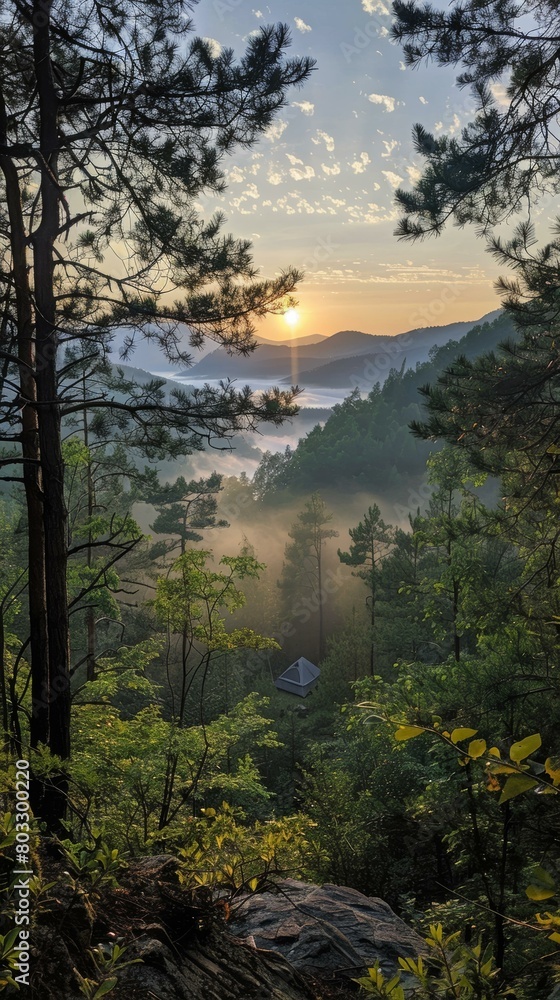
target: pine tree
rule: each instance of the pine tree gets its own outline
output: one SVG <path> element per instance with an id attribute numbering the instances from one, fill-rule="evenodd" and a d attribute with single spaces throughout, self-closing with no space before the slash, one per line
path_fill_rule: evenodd
<path id="1" fill-rule="evenodd" d="M 66 588 L 67 530 L 61 429 L 63 420 L 84 408 L 74 391 L 72 362 L 62 364 L 63 348 L 78 343 L 82 370 L 84 354 L 89 354 L 88 382 L 92 381 L 117 329 L 125 331 L 125 352 L 143 335 L 159 344 L 167 361 L 185 366 L 192 360 L 182 341 L 182 330 L 191 349 L 200 346 L 205 335 L 241 353 L 253 349 L 254 318 L 286 305 L 299 275 L 290 268 L 273 281 L 257 281 L 249 244 L 222 233 L 223 217 L 200 218 L 193 205 L 200 192 L 223 190 L 222 158 L 238 147 L 251 147 L 285 102 L 288 88 L 302 84 L 312 68 L 308 59 L 287 59 L 288 29 L 282 25 L 267 27 L 249 39 L 246 53 L 238 63 L 227 48 L 215 55 L 206 41 L 192 37 L 191 2 L 135 3 L 119 0 L 108 9 L 92 2 L 75 5 L 52 0 L 34 0 L 29 5 L 9 2 L 2 9 L 0 87 L 0 255 L 2 394 L 0 416 L 7 450 L 0 460 L 8 478 L 23 482 L 28 510 L 30 635 L 34 705 L 31 722 L 31 746 L 45 745 L 63 761 L 70 753 L 69 631 Z M 140 387 L 120 376 L 101 393 L 90 392 L 87 409 L 130 414 L 145 445 L 157 449 L 163 440 L 177 453 L 263 420 L 278 422 L 293 410 L 291 393 L 272 392 L 256 398 L 248 391 L 206 389 L 191 395 L 176 389 L 169 397 L 158 379 Z M 60 778 L 40 808 L 43 816 L 54 829 L 63 810 L 64 777 Z"/>

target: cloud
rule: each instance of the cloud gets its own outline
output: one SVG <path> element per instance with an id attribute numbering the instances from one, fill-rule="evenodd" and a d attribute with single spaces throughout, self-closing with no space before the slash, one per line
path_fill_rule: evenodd
<path id="1" fill-rule="evenodd" d="M 222 47 L 218 41 L 214 38 L 203 38 L 202 41 L 205 42 L 210 50 L 210 54 L 213 59 L 217 59 L 222 52 Z"/>
<path id="2" fill-rule="evenodd" d="M 252 12 L 256 18 L 263 18 L 264 15 L 263 15 L 262 11 L 258 10 L 253 10 Z"/>
<path id="3" fill-rule="evenodd" d="M 456 133 L 461 126 L 461 121 L 458 115 L 455 113 L 450 123 L 445 123 L 444 121 L 440 121 L 435 124 L 434 128 L 436 132 L 445 131 L 447 134 L 452 135 Z"/>
<path id="4" fill-rule="evenodd" d="M 299 108 L 302 114 L 309 116 L 313 116 L 315 109 L 315 105 L 308 101 L 304 101 L 300 102 L 292 102 L 292 106 Z"/>
<path id="5" fill-rule="evenodd" d="M 367 152 L 362 152 L 357 159 L 350 164 L 351 168 L 356 175 L 364 173 L 368 164 L 371 162 L 370 158 Z"/>
<path id="6" fill-rule="evenodd" d="M 305 199 L 303 198 L 298 201 L 296 206 L 299 212 L 303 212 L 306 214 L 315 214 L 315 208 Z"/>
<path id="7" fill-rule="evenodd" d="M 495 82 L 490 85 L 491 92 L 494 99 L 500 108 L 505 109 L 509 107 L 511 102 L 507 94 L 507 90 L 503 83 Z"/>
<path id="8" fill-rule="evenodd" d="M 234 166 L 228 173 L 228 181 L 231 183 L 242 183 L 245 179 L 244 172 L 238 166 Z"/>
<path id="9" fill-rule="evenodd" d="M 290 169 L 289 173 L 292 178 L 297 181 L 304 180 L 309 180 L 315 177 L 315 171 L 313 167 L 309 165 L 303 166 L 302 164 L 302 169 L 294 167 Z"/>
<path id="10" fill-rule="evenodd" d="M 317 129 L 316 137 L 312 137 L 312 141 L 315 145 L 319 145 L 322 140 L 325 144 L 327 151 L 332 152 L 335 148 L 335 143 L 334 138 L 323 131 Z"/>
<path id="11" fill-rule="evenodd" d="M 289 153 L 285 154 L 289 161 L 293 166 L 298 165 L 303 165 L 303 160 L 300 159 L 294 155 Z"/>
<path id="12" fill-rule="evenodd" d="M 407 67 L 405 63 L 401 60 L 400 62 L 399 60 L 399 69 L 402 71 L 406 71 L 407 69 Z"/>
<path id="13" fill-rule="evenodd" d="M 333 176 L 340 174 L 341 170 L 340 165 L 337 163 L 330 165 L 322 163 L 321 168 L 326 175 Z"/>
<path id="14" fill-rule="evenodd" d="M 423 96 L 419 96 L 419 100 L 422 104 L 427 105 L 429 102 Z"/>
<path id="15" fill-rule="evenodd" d="M 294 21 L 298 30 L 303 33 L 309 32 L 313 29 L 300 18 L 296 16 L 294 19 Z"/>
<path id="16" fill-rule="evenodd" d="M 283 182 L 284 178 L 284 174 L 273 167 L 270 167 L 268 172 L 267 179 L 270 184 L 275 186 L 279 185 Z"/>
<path id="17" fill-rule="evenodd" d="M 417 167 L 413 166 L 409 166 L 405 168 L 410 182 L 414 184 L 422 177 L 422 173 Z"/>
<path id="18" fill-rule="evenodd" d="M 270 125 L 264 134 L 265 138 L 272 142 L 278 141 L 281 137 L 288 126 L 288 122 L 281 119 Z"/>
<path id="19" fill-rule="evenodd" d="M 250 183 L 242 194 L 248 198 L 257 199 L 261 196 L 260 195 L 257 187 L 254 183 Z"/>
<path id="20" fill-rule="evenodd" d="M 395 148 L 401 144 L 396 140 L 383 140 L 383 145 L 385 146 L 386 152 L 381 154 L 383 158 L 389 158 Z"/>
<path id="21" fill-rule="evenodd" d="M 390 184 L 395 190 L 403 180 L 403 178 L 397 174 L 392 171 L 383 170 L 382 173 Z"/>
<path id="22" fill-rule="evenodd" d="M 378 13 L 384 15 L 389 15 L 389 10 L 381 0 L 362 0 L 362 8 L 367 13 Z"/>
<path id="23" fill-rule="evenodd" d="M 368 95 L 368 100 L 372 103 L 379 105 L 384 105 L 386 112 L 393 112 L 397 103 L 395 98 L 391 96 L 372 93 L 372 94 Z"/>

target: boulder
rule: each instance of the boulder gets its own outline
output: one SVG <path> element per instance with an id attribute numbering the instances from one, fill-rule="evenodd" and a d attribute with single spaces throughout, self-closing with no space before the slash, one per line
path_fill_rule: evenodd
<path id="1" fill-rule="evenodd" d="M 244 897 L 234 909 L 228 925 L 231 932 L 256 948 L 271 950 L 283 956 L 296 969 L 310 973 L 319 971 L 354 976 L 379 960 L 382 970 L 390 974 L 396 972 L 398 957 L 412 957 L 426 952 L 425 943 L 380 899 L 366 896 L 356 890 L 327 884 L 320 887 L 294 880 L 284 880 L 278 886 L 278 890 Z"/>

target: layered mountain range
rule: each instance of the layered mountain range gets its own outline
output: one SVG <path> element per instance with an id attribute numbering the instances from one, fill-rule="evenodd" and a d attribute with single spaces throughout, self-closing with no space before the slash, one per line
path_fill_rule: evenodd
<path id="1" fill-rule="evenodd" d="M 267 342 L 261 339 L 255 351 L 249 356 L 230 355 L 224 347 L 214 350 L 192 367 L 180 373 L 183 378 L 204 379 L 240 378 L 248 380 L 268 379 L 287 384 L 333 388 L 354 388 L 362 383 L 383 382 L 391 368 L 414 368 L 417 363 L 428 360 L 432 348 L 442 346 L 450 341 L 457 341 L 478 324 L 493 320 L 501 312 L 497 310 L 480 319 L 455 323 L 437 327 L 418 328 L 395 336 L 374 335 L 352 330 L 341 331 L 329 337 L 311 336 L 280 343 Z"/>

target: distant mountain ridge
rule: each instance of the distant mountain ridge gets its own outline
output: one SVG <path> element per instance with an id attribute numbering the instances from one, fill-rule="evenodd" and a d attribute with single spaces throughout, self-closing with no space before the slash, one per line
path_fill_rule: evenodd
<path id="1" fill-rule="evenodd" d="M 383 381 L 390 368 L 400 367 L 404 359 L 407 367 L 414 367 L 416 363 L 428 360 L 431 348 L 442 346 L 449 341 L 457 341 L 477 325 L 494 319 L 501 312 L 497 310 L 479 319 L 449 324 L 437 327 L 420 328 L 393 336 L 374 335 L 352 330 L 341 331 L 314 343 L 301 343 L 304 338 L 288 343 L 278 344 L 261 342 L 253 354 L 248 356 L 230 355 L 224 347 L 216 349 L 191 368 L 180 373 L 182 377 L 210 379 L 231 378 L 280 380 L 285 383 L 325 386 L 335 388 L 353 388 L 362 371 L 368 368 L 368 361 L 355 362 L 357 358 L 368 357 L 369 369 L 377 370 L 377 381 Z"/>
<path id="2" fill-rule="evenodd" d="M 290 341 L 274 340 L 258 335 L 254 339 L 260 344 L 268 346 L 275 346 L 279 345 L 288 346 L 308 346 L 318 343 L 329 338 L 325 335 L 315 334 L 305 336 L 296 338 Z"/>

